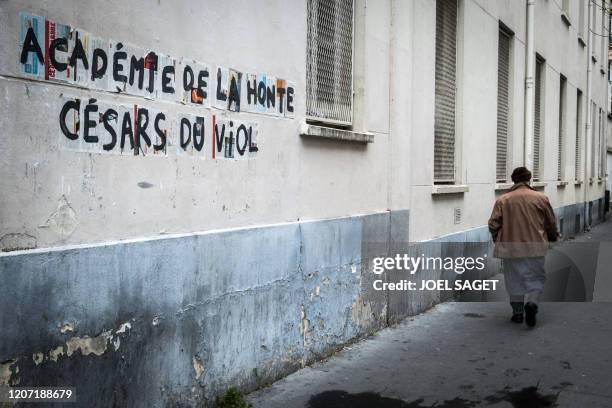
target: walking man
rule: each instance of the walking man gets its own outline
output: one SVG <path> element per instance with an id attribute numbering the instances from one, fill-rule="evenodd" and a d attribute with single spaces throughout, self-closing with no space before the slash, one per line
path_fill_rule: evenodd
<path id="1" fill-rule="evenodd" d="M 545 278 L 544 262 L 549 242 L 555 241 L 559 238 L 554 212 L 546 195 L 536 191 L 530 186 L 531 173 L 526 167 L 517 167 L 511 175 L 514 185 L 509 191 L 497 199 L 488 223 L 489 230 L 495 243 L 494 256 L 502 259 L 502 267 L 513 313 L 511 322 L 522 323 L 524 318 L 527 325 L 531 327 L 535 326 L 539 297 L 544 288 Z"/>

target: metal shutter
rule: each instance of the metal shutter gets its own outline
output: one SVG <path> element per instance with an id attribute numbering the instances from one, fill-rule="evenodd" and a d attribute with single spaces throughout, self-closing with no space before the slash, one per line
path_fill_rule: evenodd
<path id="1" fill-rule="evenodd" d="M 557 178 L 559 180 L 563 180 L 563 175 L 564 157 L 563 157 L 565 138 L 565 115 L 566 86 L 567 82 L 565 77 L 561 76 L 560 78 L 559 101 L 559 118 L 558 141 L 558 155 Z"/>
<path id="2" fill-rule="evenodd" d="M 602 108 L 599 108 L 598 134 L 597 155 L 598 178 L 603 178 L 602 165 L 602 155 L 603 147 L 602 142 L 603 120 L 603 112 Z"/>
<path id="3" fill-rule="evenodd" d="M 599 112 L 601 116 L 601 128 L 599 132 L 601 142 L 599 145 L 599 177 L 603 178 L 606 174 L 606 123 L 607 119 L 606 118 L 606 114 L 602 107 L 601 109 L 600 107 Z"/>
<path id="4" fill-rule="evenodd" d="M 533 167 L 532 172 L 534 180 L 540 180 L 540 144 L 541 122 L 541 110 L 542 74 L 544 63 L 540 58 L 536 59 L 535 86 L 534 116 L 533 150 Z"/>
<path id="5" fill-rule="evenodd" d="M 595 175 L 595 171 L 596 151 L 595 135 L 596 117 L 596 106 L 594 102 L 592 102 L 592 107 L 591 130 L 591 155 L 590 170 L 591 168 L 590 175 L 590 179 L 594 179 Z"/>
<path id="6" fill-rule="evenodd" d="M 581 137 L 583 130 L 582 109 L 583 97 L 582 93 L 578 88 L 577 93 L 576 118 L 576 134 L 575 141 L 576 139 L 575 152 L 575 180 L 581 180 L 581 171 L 582 173 L 581 159 L 582 137 Z"/>
<path id="7" fill-rule="evenodd" d="M 455 181 L 455 115 L 456 93 L 456 40 L 457 18 L 457 0 L 436 0 L 436 38 L 435 61 L 435 113 L 434 136 L 434 182 L 443 183 L 451 183 Z"/>
<path id="8" fill-rule="evenodd" d="M 337 124 L 348 125 L 352 123 L 353 78 L 352 71 L 353 49 L 353 0 L 308 0 L 307 7 L 308 14 L 307 21 L 307 100 L 306 113 L 309 118 Z"/>
<path id="9" fill-rule="evenodd" d="M 509 75 L 510 53 L 510 44 L 511 38 L 504 30 L 499 30 L 498 53 L 498 81 L 497 104 L 497 134 L 496 157 L 496 180 L 502 182 L 507 180 L 508 123 L 509 113 Z"/>

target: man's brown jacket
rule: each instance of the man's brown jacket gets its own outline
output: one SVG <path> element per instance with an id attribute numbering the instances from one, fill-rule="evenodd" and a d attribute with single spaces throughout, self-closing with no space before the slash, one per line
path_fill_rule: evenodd
<path id="1" fill-rule="evenodd" d="M 546 195 L 536 191 L 526 183 L 517 183 L 509 191 L 498 198 L 494 206 L 488 225 L 495 244 L 494 256 L 500 258 L 513 258 L 545 256 L 548 246 L 548 242 L 557 240 L 558 234 L 554 212 Z"/>

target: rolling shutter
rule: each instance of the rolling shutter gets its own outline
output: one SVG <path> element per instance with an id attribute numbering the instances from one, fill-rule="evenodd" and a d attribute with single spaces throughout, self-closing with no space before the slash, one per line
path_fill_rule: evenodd
<path id="1" fill-rule="evenodd" d="M 307 100 L 306 113 L 309 118 L 342 125 L 348 125 L 352 124 L 353 77 L 352 73 L 353 49 L 353 0 L 307 0 L 307 67 L 306 71 L 307 89 Z"/>
<path id="2" fill-rule="evenodd" d="M 504 183 L 507 179 L 507 162 L 508 140 L 509 96 L 509 75 L 510 53 L 510 36 L 502 30 L 499 30 L 498 57 L 498 81 L 497 104 L 497 133 L 496 156 L 496 180 Z"/>
<path id="3" fill-rule="evenodd" d="M 583 127 L 582 112 L 583 96 L 581 91 L 578 88 L 577 93 L 576 120 L 576 134 L 575 157 L 575 180 L 581 180 L 582 165 L 581 164 L 582 156 L 581 158 L 582 138 Z"/>
<path id="4" fill-rule="evenodd" d="M 592 102 L 592 107 L 591 130 L 591 147 L 590 170 L 590 179 L 595 179 L 595 174 L 596 166 L 595 168 L 596 156 L 595 130 L 596 124 L 596 106 L 594 102 Z"/>
<path id="5" fill-rule="evenodd" d="M 565 138 L 565 108 L 566 90 L 566 86 L 567 82 L 565 77 L 561 76 L 560 78 L 559 101 L 559 118 L 558 139 L 558 143 L 557 180 L 563 180 L 563 170 L 564 162 L 563 157 Z"/>
<path id="6" fill-rule="evenodd" d="M 533 180 L 540 180 L 540 146 L 541 124 L 541 110 L 542 78 L 542 74 L 544 63 L 540 58 L 536 59 L 535 80 L 535 90 L 534 113 L 533 151 L 533 168 L 532 170 Z"/>
<path id="7" fill-rule="evenodd" d="M 436 0 L 436 34 L 435 65 L 435 113 L 434 136 L 434 182 L 441 183 L 451 183 L 455 181 L 455 116 L 456 94 L 456 41 L 457 19 L 457 0 Z"/>

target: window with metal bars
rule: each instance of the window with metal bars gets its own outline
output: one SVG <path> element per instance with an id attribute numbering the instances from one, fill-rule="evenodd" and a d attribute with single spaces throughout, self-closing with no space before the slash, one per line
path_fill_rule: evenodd
<path id="1" fill-rule="evenodd" d="M 586 4 L 585 0 L 580 0 L 579 3 L 579 21 L 578 34 L 580 38 L 584 40 L 586 39 L 585 34 L 585 14 Z"/>
<path id="2" fill-rule="evenodd" d="M 562 181 L 564 178 L 564 168 L 565 162 L 564 158 L 566 133 L 566 102 L 567 80 L 562 74 L 560 77 L 559 100 L 559 114 L 558 137 L 558 143 L 557 180 Z"/>
<path id="3" fill-rule="evenodd" d="M 436 0 L 435 73 L 435 112 L 434 135 L 434 183 L 455 183 L 455 137 L 456 131 L 455 122 L 456 98 L 457 16 L 458 4 L 456 0 Z"/>
<path id="4" fill-rule="evenodd" d="M 496 169 L 496 179 L 499 183 L 507 181 L 508 175 L 507 165 L 508 161 L 509 111 L 510 67 L 510 51 L 512 36 L 507 31 L 500 27 L 498 38 L 498 75 L 497 110 Z"/>
<path id="5" fill-rule="evenodd" d="M 590 140 L 591 144 L 590 171 L 590 181 L 595 177 L 596 168 L 596 164 L 597 152 L 596 154 L 597 147 L 595 133 L 596 135 L 596 112 L 597 110 L 595 102 L 592 102 L 591 128 L 591 136 Z"/>
<path id="6" fill-rule="evenodd" d="M 583 128 L 584 128 L 582 114 L 583 116 L 583 96 L 582 92 L 579 88 L 577 91 L 576 114 L 576 125 L 575 148 L 575 180 L 577 181 L 582 180 L 582 157 L 581 150 L 582 152 Z"/>
<path id="7" fill-rule="evenodd" d="M 541 132 L 542 128 L 541 123 L 541 118 L 543 110 L 543 78 L 545 66 L 545 62 L 541 57 L 537 56 L 536 58 L 535 77 L 534 91 L 535 96 L 534 101 L 534 121 L 533 144 L 533 166 L 532 173 L 534 182 L 540 180 L 541 175 L 540 172 Z"/>
<path id="8" fill-rule="evenodd" d="M 601 0 L 601 31 L 600 29 L 601 34 L 600 38 L 601 46 L 601 59 L 600 59 L 602 70 L 602 74 L 603 72 L 604 62 L 607 61 L 607 45 L 605 40 L 607 35 L 606 28 L 606 19 L 607 9 L 606 0 Z"/>
<path id="9" fill-rule="evenodd" d="M 352 125 L 353 110 L 353 0 L 307 0 L 307 65 L 306 74 L 307 90 L 306 113 L 307 119 L 340 125 Z"/>
<path id="10" fill-rule="evenodd" d="M 598 134 L 597 153 L 597 176 L 600 180 L 603 176 L 603 142 L 602 144 L 603 139 L 602 134 L 603 136 L 604 120 L 603 109 L 599 108 Z"/>

